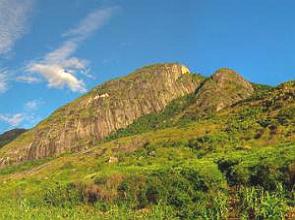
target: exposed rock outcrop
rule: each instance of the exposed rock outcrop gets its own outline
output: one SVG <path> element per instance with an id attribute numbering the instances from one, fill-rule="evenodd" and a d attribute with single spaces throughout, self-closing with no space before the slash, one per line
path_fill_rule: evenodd
<path id="1" fill-rule="evenodd" d="M 113 132 L 119 129 L 124 128 L 141 116 L 147 114 L 160 111 L 170 102 L 174 99 L 187 94 L 194 92 L 201 82 L 201 78 L 196 77 L 190 73 L 187 67 L 177 64 L 159 64 L 145 67 L 138 70 L 126 77 L 116 80 L 110 81 L 92 90 L 92 91 L 71 103 L 61 108 L 30 131 L 24 134 L 15 141 L 4 147 L 0 152 L 1 165 L 9 164 L 25 160 L 42 158 L 50 156 L 56 156 L 65 152 L 74 151 L 78 151 L 94 144 Z"/>

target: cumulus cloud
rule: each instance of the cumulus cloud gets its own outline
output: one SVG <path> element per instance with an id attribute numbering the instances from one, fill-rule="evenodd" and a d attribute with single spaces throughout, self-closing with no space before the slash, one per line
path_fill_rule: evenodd
<path id="1" fill-rule="evenodd" d="M 16 41 L 22 37 L 25 33 L 27 29 L 27 21 L 30 10 L 31 11 L 33 4 L 33 0 L 0 0 L 0 55 L 8 53 L 14 46 Z"/>
<path id="2" fill-rule="evenodd" d="M 84 92 L 86 91 L 84 83 L 82 80 L 78 80 L 72 73 L 69 69 L 67 73 L 67 71 L 62 65 L 54 64 L 37 64 L 39 63 L 35 64 L 30 67 L 30 71 L 39 73 L 48 81 L 48 85 L 49 87 L 58 88 L 62 88 L 66 86 L 68 86 L 72 91 L 77 92 Z"/>
<path id="3" fill-rule="evenodd" d="M 87 72 L 87 61 L 73 56 L 78 48 L 80 43 L 86 39 L 93 33 L 103 27 L 110 18 L 116 9 L 112 7 L 113 8 L 98 9 L 91 13 L 84 19 L 80 23 L 76 28 L 70 30 L 63 34 L 66 39 L 62 44 L 62 45 L 53 51 L 45 55 L 44 58 L 39 61 L 34 61 L 29 64 L 26 69 L 28 73 L 36 73 L 40 74 L 43 78 L 47 80 L 49 87 L 56 88 L 62 88 L 66 87 L 70 88 L 74 92 L 86 92 L 85 85 L 82 79 L 78 79 L 77 75 L 80 73 Z"/>

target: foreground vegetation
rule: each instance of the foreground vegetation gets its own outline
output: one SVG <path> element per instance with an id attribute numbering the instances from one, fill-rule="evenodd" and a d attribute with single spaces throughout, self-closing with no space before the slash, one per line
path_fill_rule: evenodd
<path id="1" fill-rule="evenodd" d="M 174 144 L 163 142 L 161 146 L 150 143 L 132 152 L 106 152 L 98 158 L 93 157 L 100 151 L 91 151 L 75 155 L 65 155 L 56 159 L 33 162 L 1 170 L 1 198 L 0 207 L 1 211 L 0 218 L 7 219 L 143 219 L 225 219 L 231 216 L 238 216 L 243 219 L 248 219 L 251 215 L 259 219 L 284 219 L 294 211 L 294 199 L 295 144 L 288 144 L 259 149 L 238 150 L 230 153 L 208 153 L 200 157 L 192 144 Z M 109 161 L 110 155 L 119 161 L 113 163 Z M 277 159 L 280 154 L 280 160 Z"/>

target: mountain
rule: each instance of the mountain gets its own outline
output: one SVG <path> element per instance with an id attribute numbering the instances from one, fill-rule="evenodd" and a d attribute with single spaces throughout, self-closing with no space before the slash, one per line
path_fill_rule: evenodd
<path id="1" fill-rule="evenodd" d="M 209 77 L 191 73 L 186 66 L 178 64 L 157 64 L 144 67 L 123 78 L 112 80 L 95 88 L 83 96 L 59 109 L 35 127 L 19 136 L 0 150 L 2 170 L 0 168 L 0 209 L 6 211 L 0 214 L 0 219 L 14 218 L 33 219 L 37 216 L 41 218 L 92 219 L 294 219 L 295 157 L 295 81 L 290 81 L 274 87 L 250 83 L 234 70 L 223 68 L 218 70 Z M 26 206 L 26 212 L 21 211 Z"/>
<path id="2" fill-rule="evenodd" d="M 199 75 L 191 74 L 188 68 L 179 64 L 156 64 L 139 69 L 125 77 L 109 81 L 102 85 L 95 88 L 85 95 L 71 103 L 59 109 L 48 118 L 14 142 L 6 146 L 0 153 L 2 156 L 1 164 L 4 165 L 27 160 L 44 158 L 45 157 L 57 156 L 65 152 L 69 152 L 80 151 L 93 145 L 114 132 L 125 128 L 139 118 L 147 114 L 160 112 L 173 100 L 195 92 L 194 97 L 188 105 L 185 110 L 181 111 L 177 117 L 201 117 L 220 110 L 248 97 L 254 92 L 253 86 L 238 74 L 232 70 L 224 68 L 217 71 L 208 79 Z"/>
<path id="3" fill-rule="evenodd" d="M 48 118 L 14 142 L 5 147 L 0 153 L 2 156 L 1 164 L 11 163 L 31 159 L 35 159 L 58 155 L 65 152 L 74 151 L 78 151 L 92 145 L 118 129 L 126 127 L 136 119 L 143 115 L 160 111 L 172 100 L 179 97 L 193 92 L 200 84 L 203 78 L 191 74 L 189 70 L 185 66 L 177 64 L 159 64 L 145 67 L 138 70 L 123 78 L 109 81 L 102 85 L 95 88 L 84 96 L 65 106 L 59 109 Z"/>
<path id="4" fill-rule="evenodd" d="M 26 132 L 26 129 L 15 129 L 8 131 L 0 135 L 0 148 L 14 140 L 23 133 Z"/>

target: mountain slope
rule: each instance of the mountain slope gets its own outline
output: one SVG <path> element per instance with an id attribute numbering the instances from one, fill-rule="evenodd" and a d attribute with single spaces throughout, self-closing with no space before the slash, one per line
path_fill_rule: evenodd
<path id="1" fill-rule="evenodd" d="M 200 85 L 202 78 L 189 73 L 189 71 L 185 66 L 177 64 L 159 64 L 141 68 L 128 76 L 120 79 L 110 81 L 94 89 L 90 92 L 73 102 L 61 108 L 54 113 L 47 119 L 39 124 L 38 126 L 22 136 L 17 140 L 4 147 L 0 153 L 2 158 L 1 163 L 2 165 L 30 159 L 35 159 L 58 155 L 64 152 L 74 151 L 78 151 L 97 142 L 111 133 L 130 124 L 140 116 L 154 112 L 159 112 L 172 100 L 179 97 L 193 92 Z"/>
<path id="2" fill-rule="evenodd" d="M 205 81 L 201 87 L 197 90 L 196 95 L 196 100 L 194 104 L 187 111 L 193 111 L 201 113 L 212 113 L 217 112 L 237 102 L 247 98 L 253 94 L 254 90 L 253 86 L 240 75 L 234 71 L 229 69 L 224 68 L 216 71 L 210 78 Z"/>
<path id="3" fill-rule="evenodd" d="M 168 104 L 162 112 L 158 113 L 154 113 L 141 117 L 125 129 L 121 129 L 107 139 L 111 139 L 129 134 L 138 134 L 150 130 L 176 126 L 177 125 L 195 121 L 215 114 L 220 111 L 233 105 L 254 95 L 259 91 L 267 91 L 267 89 L 256 89 L 255 86 L 250 83 L 237 73 L 229 69 L 223 68 L 215 72 L 210 78 L 204 79 L 198 88 L 192 93 L 179 98 Z"/>
<path id="4" fill-rule="evenodd" d="M 0 148 L 14 140 L 19 136 L 27 130 L 25 129 L 15 129 L 8 131 L 0 135 Z"/>
<path id="5" fill-rule="evenodd" d="M 199 82 L 199 86 L 189 94 L 181 95 L 165 105 L 162 110 L 143 115 L 127 126 L 115 131 L 91 147 L 77 152 L 39 160 L 31 160 L 0 169 L 0 209 L 5 211 L 0 213 L 0 218 L 34 219 L 35 217 L 57 219 L 61 218 L 70 219 L 225 219 L 233 218 L 242 219 L 292 219 L 294 211 L 295 157 L 295 83 L 291 81 L 274 88 L 264 88 L 249 83 L 233 72 L 227 70 L 208 79 L 194 75 Z M 10 144 L 4 147 L 1 153 L 7 156 L 6 152 L 22 145 L 24 141 L 33 137 L 34 128 L 22 135 Z M 55 114 L 38 126 L 50 124 L 58 121 Z M 95 90 L 80 99 L 89 98 L 96 94 Z M 222 109 L 216 109 L 220 103 L 225 103 Z M 81 103 L 79 99 L 69 106 L 73 107 L 75 103 Z M 26 207 L 26 212 L 21 211 Z"/>
<path id="6" fill-rule="evenodd" d="M 214 113 L 202 116 L 198 115 L 198 119 L 192 119 L 192 117 L 187 115 L 181 118 L 178 116 L 187 114 L 191 107 L 195 105 L 195 93 L 172 101 L 162 112 L 155 114 L 150 114 L 142 117 L 126 128 L 118 131 L 110 136 L 107 140 L 113 140 L 122 137 L 140 134 L 142 135 L 154 131 L 160 135 L 163 129 L 179 129 L 180 137 L 188 141 L 191 137 L 193 133 L 195 137 L 209 136 L 212 134 L 219 134 L 224 138 L 231 142 L 231 147 L 240 147 L 244 145 L 250 147 L 274 145 L 281 143 L 291 143 L 295 141 L 295 86 L 294 82 L 288 82 L 274 88 L 265 90 L 261 93 L 255 93 L 251 96 L 233 104 L 229 107 Z M 174 134 L 170 136 L 173 141 L 177 142 L 178 136 Z M 195 116 L 196 112 L 189 112 Z M 219 145 L 223 145 L 223 143 L 213 143 Z M 167 136 L 164 131 L 163 137 Z M 150 138 L 144 137 L 150 141 Z M 188 127 L 190 131 L 187 131 Z"/>

